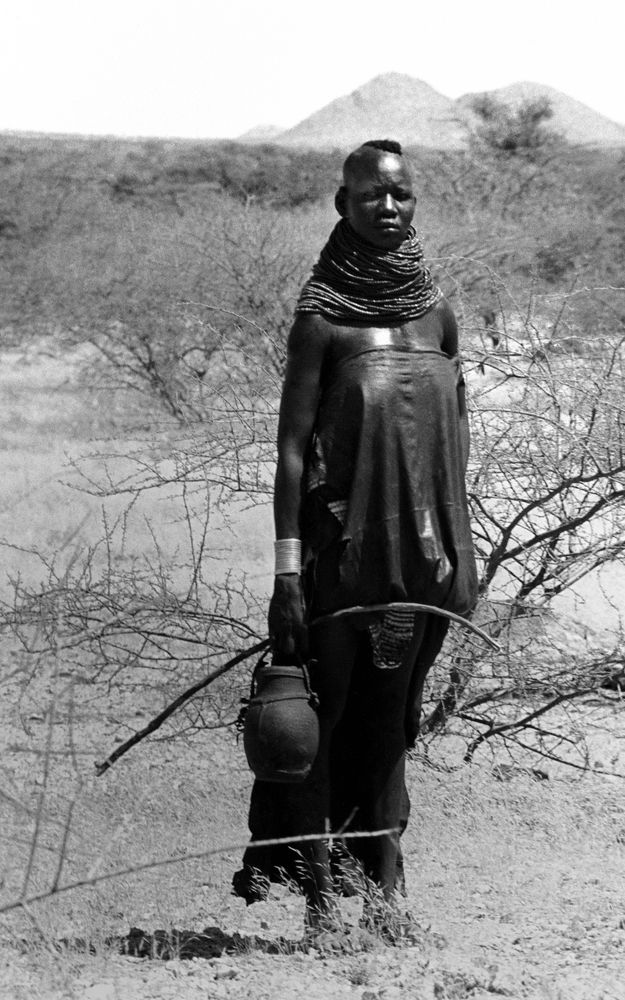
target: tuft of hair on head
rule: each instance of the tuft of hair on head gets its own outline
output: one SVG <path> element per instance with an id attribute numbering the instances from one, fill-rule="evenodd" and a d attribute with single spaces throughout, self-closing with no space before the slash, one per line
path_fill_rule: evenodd
<path id="1" fill-rule="evenodd" d="M 367 141 L 351 152 L 343 163 L 343 186 L 347 185 L 350 179 L 380 154 L 387 154 L 402 157 L 403 151 L 400 143 L 391 139 L 375 139 Z"/>
<path id="2" fill-rule="evenodd" d="M 390 139 L 375 139 L 373 140 L 368 140 L 361 145 L 364 147 L 369 147 L 377 150 L 394 154 L 400 156 L 404 155 L 401 145 L 398 141 Z"/>

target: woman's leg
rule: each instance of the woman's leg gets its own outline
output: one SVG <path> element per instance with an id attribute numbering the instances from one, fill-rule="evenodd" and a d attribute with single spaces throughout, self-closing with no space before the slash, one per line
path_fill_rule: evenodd
<path id="1" fill-rule="evenodd" d="M 256 781 L 253 786 L 249 818 L 252 840 L 244 855 L 244 867 L 234 877 L 234 891 L 251 902 L 264 897 L 268 879 L 278 877 L 281 868 L 302 887 L 310 910 L 324 912 L 328 907 L 332 890 L 327 843 L 326 839 L 277 847 L 254 848 L 254 840 L 322 833 L 330 828 L 330 749 L 333 732 L 344 711 L 357 649 L 358 635 L 346 622 L 334 620 L 312 628 L 310 636 L 312 660 L 309 666 L 311 685 L 319 699 L 319 749 L 309 776 L 300 784 L 278 784 Z"/>
<path id="2" fill-rule="evenodd" d="M 378 885 L 387 899 L 402 885 L 398 883 L 398 871 L 401 867 L 399 837 L 407 823 L 410 806 L 405 786 L 406 710 L 415 667 L 426 630 L 426 616 L 420 614 L 416 619 L 412 640 L 398 666 L 393 669 L 382 669 L 375 666 L 368 634 L 362 632 L 346 709 L 336 732 L 332 755 L 333 816 L 336 826 L 342 823 L 355 803 L 359 808 L 352 825 L 356 829 L 366 831 L 393 829 L 397 832 L 374 838 L 364 838 L 349 842 L 353 852 L 362 863 L 366 875 Z"/>
<path id="3" fill-rule="evenodd" d="M 330 761 L 333 734 L 345 710 L 358 646 L 358 634 L 344 621 L 332 620 L 312 627 L 310 636 L 312 659 L 310 667 L 311 684 L 319 699 L 319 749 L 309 777 L 301 789 L 299 800 L 299 832 L 331 831 L 331 810 Z M 332 891 L 332 883 L 327 840 L 320 840 L 307 845 L 302 853 L 310 868 L 311 877 L 301 882 L 310 908 L 323 912 L 328 908 Z"/>

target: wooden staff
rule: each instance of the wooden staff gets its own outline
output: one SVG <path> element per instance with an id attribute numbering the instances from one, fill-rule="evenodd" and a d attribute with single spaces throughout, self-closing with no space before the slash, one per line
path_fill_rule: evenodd
<path id="1" fill-rule="evenodd" d="M 394 609 L 428 613 L 448 618 L 449 620 L 467 628 L 478 636 L 495 650 L 500 651 L 501 646 L 483 630 L 467 619 L 457 614 L 438 607 L 412 602 L 393 602 L 366 606 L 355 606 L 326 614 L 315 619 L 311 624 L 315 625 L 320 622 L 336 618 L 345 617 L 354 614 L 389 612 Z"/>

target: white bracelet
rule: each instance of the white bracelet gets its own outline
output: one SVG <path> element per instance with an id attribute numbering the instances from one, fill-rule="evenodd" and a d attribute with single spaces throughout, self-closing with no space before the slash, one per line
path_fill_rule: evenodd
<path id="1" fill-rule="evenodd" d="M 274 575 L 286 573 L 293 573 L 300 574 L 301 570 L 301 542 L 299 538 L 277 539 L 274 544 L 275 558 L 275 564 Z"/>

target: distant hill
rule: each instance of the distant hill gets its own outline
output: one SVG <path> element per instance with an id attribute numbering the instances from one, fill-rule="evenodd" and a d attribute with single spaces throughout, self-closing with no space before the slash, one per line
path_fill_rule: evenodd
<path id="1" fill-rule="evenodd" d="M 465 144 L 467 133 L 465 121 L 467 114 L 466 109 L 438 92 L 424 82 L 404 74 L 390 73 L 376 77 L 347 96 L 339 97 L 292 128 L 282 133 L 277 139 L 280 144 L 325 148 L 344 148 L 354 146 L 370 138 L 392 137 L 407 145 L 420 145 L 435 148 L 460 148 Z"/>
<path id="2" fill-rule="evenodd" d="M 625 126 L 618 124 L 564 93 L 554 88 L 534 82 L 518 82 L 506 87 L 476 94 L 466 94 L 459 98 L 456 103 L 460 108 L 468 110 L 473 100 L 485 94 L 513 108 L 527 100 L 534 100 L 545 97 L 550 101 L 554 113 L 547 126 L 573 144 L 600 146 L 616 146 L 625 145 Z"/>
<path id="3" fill-rule="evenodd" d="M 464 147 L 477 120 L 470 103 L 478 94 L 467 94 L 456 100 L 446 97 L 421 80 L 405 74 L 389 73 L 377 76 L 350 94 L 337 98 L 288 130 L 281 131 L 271 126 L 260 126 L 244 134 L 239 140 L 252 143 L 270 141 L 281 145 L 325 149 L 345 149 L 353 147 L 369 138 L 395 138 L 407 146 L 419 146 L 437 149 L 458 149 Z M 625 145 L 625 126 L 618 124 L 556 89 L 539 84 L 523 82 L 485 93 L 512 106 L 528 98 L 548 97 L 555 112 L 548 125 L 574 144 L 608 147 Z"/>
<path id="4" fill-rule="evenodd" d="M 262 124 L 254 127 L 237 137 L 237 141 L 242 142 L 256 143 L 271 142 L 277 139 L 284 131 L 283 127 L 269 124 Z"/>

